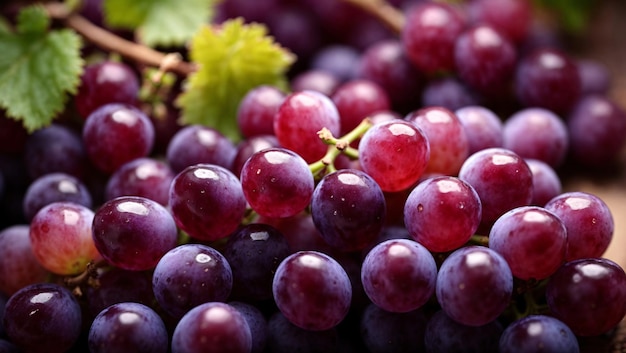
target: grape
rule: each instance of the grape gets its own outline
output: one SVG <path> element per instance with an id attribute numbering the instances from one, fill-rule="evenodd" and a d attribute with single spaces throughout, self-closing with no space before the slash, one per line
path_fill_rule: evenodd
<path id="1" fill-rule="evenodd" d="M 553 213 L 543 208 L 535 206 L 522 206 L 509 211 L 496 220 L 489 234 L 489 247 L 497 252 L 505 258 L 514 276 L 524 280 L 534 279 L 541 280 L 551 276 L 565 261 L 565 255 L 567 248 L 567 233 L 564 223 Z"/>
<path id="2" fill-rule="evenodd" d="M 372 177 L 359 170 L 353 169 L 344 169 L 325 175 L 315 188 L 311 202 L 311 211 L 313 220 L 323 239 L 334 248 L 344 251 L 350 251 L 361 250 L 372 242 L 378 235 L 383 227 L 386 210 L 384 195 L 381 189 Z"/>
<path id="3" fill-rule="evenodd" d="M 541 160 L 554 168 L 561 166 L 566 156 L 569 146 L 569 136 L 566 125 L 560 117 L 548 110 L 541 108 L 526 108 L 516 112 L 504 122 L 503 131 L 503 147 L 511 150 L 524 158 L 529 158 Z"/>
<path id="4" fill-rule="evenodd" d="M 391 312 L 401 312 L 405 313 L 420 308 L 428 301 L 435 291 L 435 283 L 437 275 L 437 268 L 434 258 L 426 248 L 420 244 L 411 240 L 403 239 L 383 241 L 373 248 L 364 259 L 361 270 L 361 279 L 365 292 L 371 301 L 384 310 Z"/>
<path id="5" fill-rule="evenodd" d="M 290 255 L 281 262 L 276 271 L 273 281 L 273 295 L 280 312 L 293 324 L 306 330 L 322 331 L 330 329 L 338 325 L 346 317 L 351 301 L 352 289 L 349 277 L 339 263 L 328 255 L 314 251 L 301 251 Z"/>
<path id="6" fill-rule="evenodd" d="M 496 29 L 515 43 L 522 43 L 527 37 L 531 28 L 533 11 L 531 3 L 525 0 L 478 0 L 468 3 L 468 14 L 472 23 L 484 23 L 489 25 Z"/>
<path id="7" fill-rule="evenodd" d="M 504 331 L 499 342 L 499 351 L 502 353 L 529 353 L 542 352 L 565 353 L 576 353 L 580 351 L 578 342 L 576 337 L 569 327 L 559 320 L 549 316 L 541 315 L 532 315 L 517 320 L 510 324 Z"/>
<path id="8" fill-rule="evenodd" d="M 302 212 L 291 217 L 281 218 L 275 218 L 259 217 L 258 223 L 268 224 L 277 229 L 286 239 L 290 249 L 293 252 L 305 250 L 313 250 L 331 254 L 333 250 L 331 246 L 325 242 L 315 225 L 310 212 Z"/>
<path id="9" fill-rule="evenodd" d="M 222 302 L 226 300 L 231 293 L 233 281 L 233 274 L 230 266 L 225 257 L 216 250 L 208 246 L 200 244 L 183 244 L 169 251 L 161 258 L 156 266 L 152 279 L 153 290 L 156 299 L 159 304 L 167 313 L 176 318 L 180 318 L 191 309 L 202 303 L 215 301 Z"/>
<path id="10" fill-rule="evenodd" d="M 529 205 L 532 200 L 533 191 L 532 187 L 533 179 L 532 173 L 525 160 L 515 153 L 507 149 L 501 148 L 488 148 L 472 154 L 463 164 L 459 173 L 459 178 L 472 186 L 480 196 L 482 207 L 482 214 L 481 223 L 486 226 L 490 225 L 505 212 L 516 207 Z"/>
<path id="11" fill-rule="evenodd" d="M 138 158 L 124 164 L 113 173 L 108 180 L 105 191 L 105 197 L 108 201 L 121 196 L 141 196 L 155 201 L 162 205 L 166 206 L 169 201 L 169 189 L 172 181 L 175 175 L 167 163 L 151 158 L 145 157 L 143 158 Z"/>
<path id="12" fill-rule="evenodd" d="M 87 207 L 71 202 L 63 201 L 52 203 L 44 207 L 36 213 L 31 222 L 29 235 L 34 255 L 44 268 L 54 273 L 64 275 L 74 275 L 84 271 L 88 263 L 98 261 L 102 257 L 92 237 L 92 222 L 94 218 L 94 212 Z"/>
<path id="13" fill-rule="evenodd" d="M 579 59 L 576 61 L 581 82 L 581 95 L 584 96 L 593 94 L 604 95 L 608 93 L 611 86 L 611 78 L 607 67 L 601 62 L 590 59 Z"/>
<path id="14" fill-rule="evenodd" d="M 81 83 L 74 100 L 79 115 L 86 119 L 93 111 L 102 106 L 109 103 L 136 104 L 139 91 L 139 81 L 137 75 L 126 64 L 112 61 L 103 61 L 86 66 L 81 77 Z"/>
<path id="15" fill-rule="evenodd" d="M 308 90 L 317 91 L 329 97 L 333 94 L 341 82 L 338 77 L 328 71 L 320 69 L 309 69 L 296 75 L 291 81 L 291 88 L 293 92 Z"/>
<path id="16" fill-rule="evenodd" d="M 307 9 L 296 6 L 277 6 L 267 18 L 266 23 L 275 40 L 283 46 L 286 47 L 298 57 L 296 65 L 309 58 L 319 49 L 323 42 L 323 35 L 317 29 L 318 24 L 314 15 Z M 307 40 L 302 40 L 302 36 L 306 36 Z"/>
<path id="17" fill-rule="evenodd" d="M 4 294 L 0 292 L 0 339 L 6 336 L 6 333 L 4 329 L 4 325 L 3 322 L 5 313 L 6 303 L 8 301 L 8 297 Z"/>
<path id="18" fill-rule="evenodd" d="M 309 205 L 314 189 L 314 179 L 306 161 L 296 153 L 283 148 L 268 148 L 255 153 L 243 165 L 240 177 L 243 193 L 251 208 L 260 215 L 279 218 L 292 216 L 302 211 Z"/>
<path id="19" fill-rule="evenodd" d="M 309 67 L 313 69 L 324 70 L 331 73 L 343 82 L 351 80 L 355 78 L 357 64 L 360 59 L 360 55 L 356 49 L 348 45 L 336 44 L 332 44 L 323 47 L 315 53 L 311 59 Z M 345 5 L 339 4 L 340 7 Z"/>
<path id="20" fill-rule="evenodd" d="M 531 170 L 533 177 L 533 195 L 531 203 L 532 205 L 545 206 L 548 201 L 562 193 L 562 185 L 558 175 L 553 167 L 542 161 L 534 159 L 525 159 L 526 162 Z"/>
<path id="21" fill-rule="evenodd" d="M 145 157 L 151 152 L 154 142 L 154 128 L 149 118 L 140 110 L 131 106 L 114 103 L 110 103 L 96 109 L 88 116 L 84 126 L 82 136 L 86 151 L 90 160 L 97 168 L 106 173 L 112 173 L 122 165 L 136 158 Z"/>
<path id="22" fill-rule="evenodd" d="M 342 84 L 337 88 L 331 97 L 339 112 L 341 125 L 340 131 L 342 136 L 358 126 L 360 122 L 371 114 L 377 111 L 390 109 L 390 99 L 383 88 L 373 81 L 362 79 L 353 79 Z"/>
<path id="23" fill-rule="evenodd" d="M 443 107 L 425 107 L 412 112 L 407 115 L 404 119 L 419 127 L 425 134 L 428 140 L 430 148 L 430 159 L 425 172 L 430 174 L 457 175 L 463 163 L 467 158 L 469 154 L 469 146 L 465 129 L 456 115 L 448 109 Z"/>
<path id="24" fill-rule="evenodd" d="M 177 240 L 177 230 L 176 225 L 171 215 L 165 207 L 152 200 L 137 196 L 122 196 L 106 202 L 95 212 L 92 230 L 94 243 L 103 258 L 111 264 L 123 269 L 140 271 L 154 268 L 161 257 L 168 251 L 176 246 Z"/>
<path id="25" fill-rule="evenodd" d="M 291 253 L 286 239 L 278 230 L 268 224 L 250 224 L 240 228 L 229 237 L 223 249 L 222 253 L 230 265 L 233 275 L 233 289 L 231 298 L 255 302 L 272 298 L 272 282 L 276 269 L 282 260 Z"/>
<path id="26" fill-rule="evenodd" d="M 198 305 L 183 316 L 175 327 L 172 339 L 172 353 L 198 353 L 202 352 L 223 353 L 246 353 L 252 350 L 252 339 L 250 329 L 243 315 L 235 308 L 227 304 L 218 302 L 209 302 Z"/>
<path id="27" fill-rule="evenodd" d="M 98 314 L 92 322 L 89 330 L 88 339 L 90 353 L 123 352 L 167 353 L 168 349 L 168 334 L 163 320 L 150 308 L 142 304 L 130 302 L 125 302 L 111 305 Z"/>
<path id="28" fill-rule="evenodd" d="M 36 283 L 43 282 L 47 279 L 49 272 L 39 263 L 32 250 L 31 241 L 29 237 L 29 226 L 20 224 L 7 227 L 0 232 L 0 294 L 11 295 L 23 287 Z"/>
<path id="29" fill-rule="evenodd" d="M 0 114 L 0 154 L 6 155 L 13 154 L 21 154 L 23 151 L 29 134 L 23 124 L 16 120 L 7 117 L 5 112 L 1 109 Z"/>
<path id="30" fill-rule="evenodd" d="M 463 126 L 466 134 L 469 146 L 469 155 L 487 148 L 498 147 L 503 147 L 503 124 L 500 118 L 490 109 L 482 106 L 465 106 L 458 109 L 454 112 Z"/>
<path id="31" fill-rule="evenodd" d="M 73 202 L 84 206 L 87 208 L 92 208 L 92 200 L 90 192 L 80 180 L 68 174 L 62 173 L 51 173 L 42 176 L 33 181 L 29 186 L 24 196 L 23 201 L 24 215 L 29 222 L 40 209 L 49 204 L 55 202 L 64 201 Z"/>
<path id="32" fill-rule="evenodd" d="M 613 237 L 614 227 L 614 222 L 612 214 L 607 204 L 598 197 L 590 193 L 579 191 L 573 191 L 560 194 L 549 201 L 544 207 L 558 216 L 563 222 L 567 230 L 567 247 L 566 260 L 571 261 L 577 259 L 585 258 L 600 257 L 607 249 Z"/>
<path id="33" fill-rule="evenodd" d="M 450 76 L 440 78 L 436 78 L 427 82 L 421 95 L 422 105 L 425 107 L 438 106 L 446 108 L 453 111 L 467 106 L 478 105 L 482 99 L 465 84 L 455 77 Z"/>
<path id="34" fill-rule="evenodd" d="M 406 23 L 401 32 L 401 39 L 407 55 L 413 64 L 421 71 L 428 74 L 433 74 L 440 71 L 450 71 L 454 69 L 454 43 L 465 27 L 465 21 L 456 9 L 446 4 L 433 2 L 418 3 L 406 13 Z"/>
<path id="35" fill-rule="evenodd" d="M 622 268 L 611 260 L 599 258 L 588 258 L 571 261 L 562 266 L 550 279 L 546 288 L 546 296 L 548 304 L 555 317 L 564 322 L 577 336 L 596 336 L 607 332 L 618 325 L 626 314 L 626 274 Z"/>
<path id="36" fill-rule="evenodd" d="M 190 125 L 183 128 L 174 135 L 168 146 L 166 155 L 168 163 L 174 172 L 178 173 L 190 166 L 201 163 L 218 165 L 227 169 L 231 168 L 236 152 L 236 148 L 233 142 L 216 129 L 210 127 L 199 125 Z"/>
<path id="37" fill-rule="evenodd" d="M 244 302 L 232 301 L 227 303 L 238 310 L 244 317 L 250 329 L 252 342 L 252 346 L 251 353 L 263 353 L 267 344 L 268 336 L 268 323 L 263 314 L 258 308 L 251 304 Z"/>
<path id="38" fill-rule="evenodd" d="M 597 95 L 591 95 L 581 99 L 568 116 L 567 123 L 571 146 L 570 151 L 574 160 L 584 166 L 591 167 L 602 167 L 613 164 L 619 157 L 626 142 L 626 112 L 611 99 Z"/>
<path id="39" fill-rule="evenodd" d="M 498 352 L 498 343 L 503 331 L 502 327 L 498 321 L 492 321 L 484 325 L 476 326 L 469 326 L 461 324 L 450 318 L 443 310 L 438 310 L 430 319 L 427 324 L 425 332 L 425 343 L 426 351 L 430 353 L 447 353 L 454 352 L 463 353 L 486 352 Z"/>
<path id="40" fill-rule="evenodd" d="M 390 192 L 400 191 L 408 188 L 417 182 L 425 171 L 430 158 L 430 147 L 427 137 L 421 129 L 414 124 L 403 120 L 385 122 L 372 126 L 362 137 L 359 144 L 359 161 L 362 169 L 376 181 L 383 191 Z"/>
<path id="41" fill-rule="evenodd" d="M 472 186 L 462 180 L 455 177 L 442 176 L 427 179 L 419 183 L 410 193 L 405 203 L 404 210 L 404 222 L 409 233 L 413 239 L 423 245 L 429 250 L 435 252 L 444 252 L 456 250 L 469 241 L 480 225 L 482 210 L 480 198 Z"/>
<path id="42" fill-rule="evenodd" d="M 454 49 L 456 71 L 459 78 L 484 96 L 495 97 L 504 95 L 512 78 L 516 65 L 517 54 L 514 44 L 494 27 L 486 24 L 479 24 L 465 31 L 457 38 Z"/>
<path id="43" fill-rule="evenodd" d="M 240 176 L 243 166 L 248 159 L 255 153 L 267 148 L 279 147 L 278 141 L 274 135 L 258 135 L 244 139 L 237 144 L 236 149 L 237 152 L 233 161 L 232 170 L 235 175 Z"/>
<path id="44" fill-rule="evenodd" d="M 316 91 L 299 91 L 289 94 L 279 108 L 273 122 L 274 133 L 282 146 L 300 155 L 307 163 L 311 163 L 323 157 L 327 150 L 327 145 L 321 141 L 316 133 L 325 127 L 336 137 L 340 132 L 340 119 L 338 110 L 330 98 Z"/>
<path id="45" fill-rule="evenodd" d="M 155 299 L 152 288 L 152 273 L 148 271 L 134 271 L 124 270 L 115 266 L 105 271 L 97 276 L 98 286 L 87 286 L 86 291 L 87 307 L 90 314 L 94 317 L 109 306 L 119 303 L 128 302 L 143 304 L 148 306 L 152 305 Z"/>
<path id="46" fill-rule="evenodd" d="M 220 3 L 222 11 L 224 11 L 228 17 L 238 17 L 240 16 L 244 18 L 248 21 L 263 21 L 268 18 L 278 5 L 279 0 L 268 0 L 261 2 L 252 2 L 245 0 L 228 0 Z"/>
<path id="47" fill-rule="evenodd" d="M 363 341 L 369 352 L 374 353 L 385 353 L 392 352 L 399 353 L 424 352 L 424 339 L 427 322 L 427 318 L 422 310 L 415 310 L 404 313 L 396 313 L 385 311 L 374 304 L 370 304 L 364 309 L 360 322 L 360 334 Z"/>
<path id="48" fill-rule="evenodd" d="M 55 124 L 49 126 L 38 130 L 29 135 L 24 147 L 24 154 L 23 156 L 28 176 L 33 180 L 46 174 L 57 172 L 65 173 L 78 178 L 84 177 L 86 173 L 87 153 L 80 136 L 73 130 L 66 126 Z"/>
<path id="49" fill-rule="evenodd" d="M 336 328 L 331 328 L 326 330 L 316 331 L 306 330 L 293 324 L 281 313 L 277 312 L 270 317 L 268 323 L 268 339 L 267 346 L 269 351 L 273 353 L 290 353 L 294 352 L 305 353 L 316 353 L 320 352 L 335 353 L 341 352 L 339 348 L 339 336 Z"/>
<path id="50" fill-rule="evenodd" d="M 438 273 L 436 285 L 436 297 L 444 312 L 453 320 L 464 325 L 473 326 L 485 325 L 494 320 L 502 313 L 508 305 L 512 297 L 513 285 L 513 275 L 505 259 L 492 249 L 480 246 L 467 246 L 453 252 L 442 264 Z"/>
<path id="51" fill-rule="evenodd" d="M 245 216 L 246 202 L 241 184 L 237 177 L 226 169 L 217 165 L 205 164 L 198 164 L 186 168 L 175 177 L 170 188 L 169 203 L 177 226 L 194 238 L 202 240 L 217 240 L 225 237 L 235 230 Z"/>
<path id="52" fill-rule="evenodd" d="M 538 107 L 545 108 L 560 114 L 565 113 L 572 108 L 579 98 L 581 86 L 578 70 L 574 62 L 565 53 L 553 48 L 539 48 L 527 54 L 520 59 L 515 74 L 515 89 L 518 100 L 527 107 Z"/>
<path id="53" fill-rule="evenodd" d="M 4 339 L 0 338 L 0 352 L 5 353 L 20 353 L 20 351 L 17 346 L 16 346 L 12 343 Z"/>
<path id="54" fill-rule="evenodd" d="M 237 123 L 241 132 L 244 137 L 248 138 L 259 135 L 271 135 L 274 133 L 273 128 L 273 123 L 274 117 L 278 110 L 278 108 L 285 98 L 285 94 L 276 87 L 267 85 L 261 85 L 247 92 L 239 104 L 237 115 Z"/>
<path id="55" fill-rule="evenodd" d="M 7 302 L 3 323 L 9 340 L 24 352 L 35 353 L 41 352 L 52 353 L 62 353 L 67 351 L 78 339 L 81 329 L 81 310 L 78 302 L 69 290 L 59 285 L 51 283 L 39 283 L 24 287 L 12 295 Z"/>

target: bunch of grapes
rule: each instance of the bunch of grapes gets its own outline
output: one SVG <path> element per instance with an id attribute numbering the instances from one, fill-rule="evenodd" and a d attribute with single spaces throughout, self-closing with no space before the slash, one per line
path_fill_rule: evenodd
<path id="1" fill-rule="evenodd" d="M 614 166 L 626 143 L 626 111 L 609 97 L 610 75 L 602 64 L 570 55 L 555 34 L 536 24 L 530 0 L 475 0 L 466 2 L 392 1 L 401 18 L 395 34 L 367 10 L 368 1 L 226 0 L 219 5 L 217 21 L 237 16 L 265 23 L 277 40 L 300 57 L 290 73 L 290 91 L 269 85 L 255 87 L 240 101 L 236 120 L 242 140 L 236 142 L 214 127 L 197 124 L 181 126 L 170 93 L 158 108 L 142 99 L 140 77 L 132 63 L 104 58 L 86 66 L 78 92 L 55 123 L 30 134 L 15 120 L 0 117 L 0 352 L 564 352 L 582 352 L 590 342 L 610 340 L 626 315 L 626 273 L 618 263 L 603 257 L 614 235 L 614 216 L 604 200 L 589 192 L 565 190 L 561 178 L 578 170 Z M 101 2 L 89 0 L 83 14 L 97 24 L 102 13 L 86 11 Z"/>

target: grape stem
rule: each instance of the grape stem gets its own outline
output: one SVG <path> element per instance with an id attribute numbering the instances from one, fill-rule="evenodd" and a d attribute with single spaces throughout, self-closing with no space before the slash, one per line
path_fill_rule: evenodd
<path id="1" fill-rule="evenodd" d="M 171 57 L 166 54 L 146 46 L 122 38 L 92 23 L 81 15 L 71 12 L 65 4 L 61 3 L 45 3 L 45 8 L 51 18 L 63 21 L 69 27 L 73 29 L 89 41 L 94 44 L 103 49 L 118 53 L 125 57 L 140 63 L 156 67 L 162 67 L 166 65 L 168 70 L 184 76 L 191 74 L 197 70 L 194 64 L 181 60 L 170 61 Z"/>
<path id="2" fill-rule="evenodd" d="M 81 296 L 82 294 L 81 286 L 86 284 L 90 286 L 95 287 L 99 286 L 98 277 L 98 269 L 108 265 L 107 261 L 101 260 L 97 262 L 90 261 L 86 266 L 85 270 L 81 273 L 73 277 L 68 277 L 64 278 L 64 284 L 69 287 L 73 289 L 73 293 L 78 296 Z"/>
<path id="3" fill-rule="evenodd" d="M 396 8 L 384 0 L 342 0 L 360 8 L 371 14 L 397 34 L 400 34 L 405 24 L 405 17 L 402 11 Z"/>

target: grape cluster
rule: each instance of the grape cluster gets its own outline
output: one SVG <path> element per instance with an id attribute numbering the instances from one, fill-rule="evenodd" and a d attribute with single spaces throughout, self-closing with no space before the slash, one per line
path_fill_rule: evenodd
<path id="1" fill-rule="evenodd" d="M 240 103 L 236 118 L 242 141 L 233 141 L 211 126 L 177 124 L 177 112 L 168 101 L 166 114 L 159 114 L 141 99 L 139 78 L 130 63 L 103 60 L 87 66 L 77 95 L 56 123 L 30 134 L 9 118 L 0 117 L 0 351 L 5 352 L 527 352 L 580 352 L 584 340 L 610 336 L 626 316 L 626 274 L 619 264 L 603 257 L 615 233 L 613 215 L 605 202 L 589 192 L 564 190 L 560 177 L 577 169 L 613 165 L 626 143 L 626 112 L 607 95 L 610 87 L 607 69 L 590 59 L 576 59 L 532 24 L 534 8 L 527 0 L 478 0 L 456 3 L 395 0 L 407 20 L 399 34 L 392 33 L 369 14 L 344 1 L 324 0 L 226 0 L 220 4 L 218 20 L 236 16 L 266 23 L 276 39 L 301 57 L 291 73 L 289 93 L 265 84 L 249 91 Z"/>

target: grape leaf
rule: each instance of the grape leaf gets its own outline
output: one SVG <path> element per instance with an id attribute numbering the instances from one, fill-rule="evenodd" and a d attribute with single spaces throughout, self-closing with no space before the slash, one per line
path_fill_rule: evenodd
<path id="1" fill-rule="evenodd" d="M 48 19 L 43 9 L 27 7 L 18 15 L 17 32 L 0 31 L 0 91 L 0 106 L 5 108 L 7 116 L 21 121 L 27 130 L 32 131 L 50 124 L 56 115 L 64 109 L 68 94 L 74 94 L 80 81 L 83 63 L 80 56 L 81 40 L 75 32 L 66 29 L 47 32 Z"/>
<path id="2" fill-rule="evenodd" d="M 209 22 L 213 14 L 213 6 L 216 0 L 188 0 L 182 3 L 178 0 L 137 0 L 130 2 L 126 0 L 104 0 L 104 7 L 105 20 L 110 26 L 129 29 L 137 31 L 140 41 L 149 46 L 161 45 L 166 46 L 180 45 L 186 43 L 198 30 L 201 26 Z"/>
<path id="3" fill-rule="evenodd" d="M 251 89 L 263 84 L 273 85 L 286 91 L 287 85 L 286 72 L 295 59 L 294 55 L 286 49 L 280 46 L 268 35 L 266 27 L 257 23 L 245 24 L 241 18 L 225 21 L 220 27 L 203 27 L 192 39 L 190 51 L 191 60 L 199 65 L 199 70 L 188 77 L 186 90 L 177 98 L 177 103 L 182 109 L 182 123 L 187 124 L 201 124 L 214 127 L 233 140 L 237 140 L 241 137 L 236 121 L 237 108 L 244 95 Z"/>

